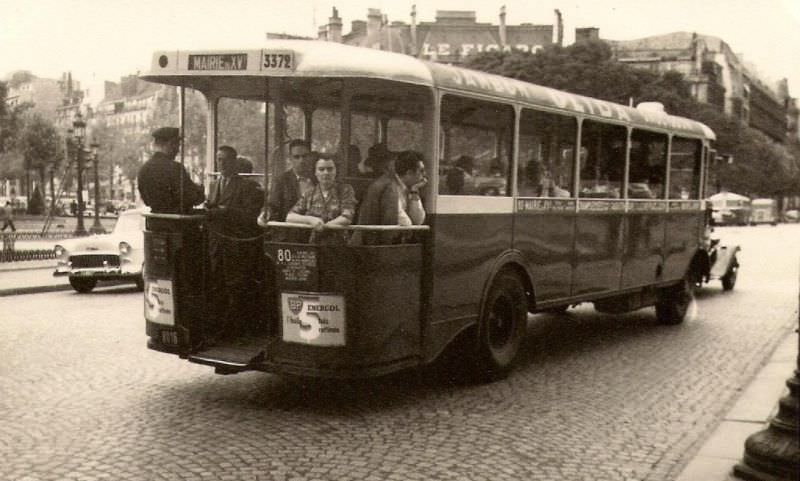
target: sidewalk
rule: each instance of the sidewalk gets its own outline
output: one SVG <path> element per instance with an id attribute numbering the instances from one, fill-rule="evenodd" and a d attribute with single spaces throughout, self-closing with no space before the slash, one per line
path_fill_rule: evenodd
<path id="1" fill-rule="evenodd" d="M 796 365 L 798 353 L 798 334 L 792 329 L 779 344 L 769 360 L 745 389 L 738 400 L 680 475 L 676 481 L 742 481 L 733 475 L 733 467 L 742 460 L 747 437 L 766 428 L 770 417 L 776 413 L 779 399 L 789 392 L 785 382 L 791 377 Z M 796 316 L 792 327 L 797 328 Z"/>
<path id="2" fill-rule="evenodd" d="M 53 277 L 56 263 L 56 259 L 43 260 L 8 262 L 0 263 L 0 297 L 33 293 L 58 291 L 71 289 L 67 277 Z"/>

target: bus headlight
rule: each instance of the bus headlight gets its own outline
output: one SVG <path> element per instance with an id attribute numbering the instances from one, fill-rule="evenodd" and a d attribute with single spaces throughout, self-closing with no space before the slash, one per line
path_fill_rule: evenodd
<path id="1" fill-rule="evenodd" d="M 132 249 L 131 250 L 131 246 L 127 243 L 123 241 L 119 243 L 119 251 L 121 255 L 126 255 L 130 253 Z"/>

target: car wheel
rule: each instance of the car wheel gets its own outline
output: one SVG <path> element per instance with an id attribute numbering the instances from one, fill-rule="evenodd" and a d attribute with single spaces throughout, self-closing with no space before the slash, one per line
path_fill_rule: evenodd
<path id="1" fill-rule="evenodd" d="M 97 281 L 96 279 L 88 278 L 83 278 L 69 276 L 69 282 L 73 289 L 79 293 L 86 293 L 91 292 L 95 288 Z"/>
<path id="2" fill-rule="evenodd" d="M 483 308 L 478 330 L 478 348 L 475 373 L 479 380 L 488 382 L 506 378 L 512 368 L 526 330 L 527 314 L 527 301 L 524 288 L 518 276 L 507 271 L 498 275 L 489 291 Z"/>
<path id="3" fill-rule="evenodd" d="M 738 272 L 738 266 L 734 264 L 728 271 L 721 279 L 722 285 L 724 291 L 730 291 L 734 289 L 737 280 Z"/>
<path id="4" fill-rule="evenodd" d="M 682 280 L 680 284 L 663 289 L 659 300 L 656 305 L 656 316 L 659 323 L 667 325 L 676 325 L 682 323 L 685 318 L 690 306 L 694 299 L 694 295 L 693 288 L 694 284 L 688 277 Z"/>

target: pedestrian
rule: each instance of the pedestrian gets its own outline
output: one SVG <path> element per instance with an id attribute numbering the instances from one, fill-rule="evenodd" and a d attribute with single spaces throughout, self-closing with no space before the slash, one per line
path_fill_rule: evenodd
<path id="1" fill-rule="evenodd" d="M 263 202 L 263 191 L 258 183 L 239 174 L 244 166 L 233 147 L 225 145 L 218 148 L 217 157 L 220 177 L 211 184 L 207 206 L 208 216 L 210 274 L 213 312 L 211 324 L 208 328 L 211 343 L 224 337 L 238 336 L 257 327 L 244 324 L 256 310 L 252 304 L 252 291 L 260 279 L 258 266 L 260 261 L 261 231 L 256 222 Z"/>
<path id="2" fill-rule="evenodd" d="M 151 208 L 152 213 L 187 214 L 192 211 L 192 207 L 201 203 L 205 198 L 202 186 L 194 183 L 190 178 L 185 168 L 175 161 L 175 157 L 180 148 L 180 132 L 178 128 L 170 127 L 162 127 L 152 131 L 153 145 L 155 151 L 148 161 L 140 168 L 137 178 L 138 188 L 144 203 Z"/>
<path id="3" fill-rule="evenodd" d="M 11 201 L 6 201 L 5 206 L 0 206 L 0 218 L 3 222 L 3 225 L 0 231 L 5 231 L 6 227 L 10 227 L 12 232 L 16 232 L 16 228 L 13 221 L 13 207 Z"/>

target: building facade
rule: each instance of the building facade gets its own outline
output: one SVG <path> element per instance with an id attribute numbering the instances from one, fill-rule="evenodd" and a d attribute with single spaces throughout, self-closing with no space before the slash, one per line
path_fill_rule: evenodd
<path id="1" fill-rule="evenodd" d="M 404 21 L 391 21 L 378 9 L 368 8 L 367 20 L 352 20 L 350 32 L 345 34 L 342 30 L 342 21 L 335 7 L 328 24 L 319 27 L 318 39 L 407 54 L 418 58 L 453 64 L 463 63 L 469 54 L 479 52 L 521 50 L 534 52 L 554 42 L 554 33 L 559 40 L 563 31 L 560 19 L 553 25 L 535 25 L 527 22 L 517 25 L 507 25 L 505 7 L 500 9 L 498 24 L 478 22 L 474 11 L 460 11 L 438 10 L 434 22 L 417 22 L 416 7 L 412 7 L 408 24 Z M 276 38 L 275 34 L 268 34 L 268 38 Z"/>
<path id="2" fill-rule="evenodd" d="M 774 85 L 762 79 L 754 67 L 743 62 L 740 55 L 735 54 L 727 43 L 716 37 L 686 32 L 677 32 L 627 41 L 607 41 L 611 46 L 617 60 L 635 67 L 655 72 L 676 71 L 682 73 L 691 86 L 693 96 L 696 100 L 715 106 L 728 115 L 733 116 L 752 128 L 760 131 L 777 142 L 785 142 L 788 138 L 797 136 L 796 123 L 796 112 L 791 109 L 793 101 L 789 95 L 786 78 Z M 576 31 L 577 38 L 600 38 L 595 28 L 593 32 L 586 32 L 580 37 Z"/>

